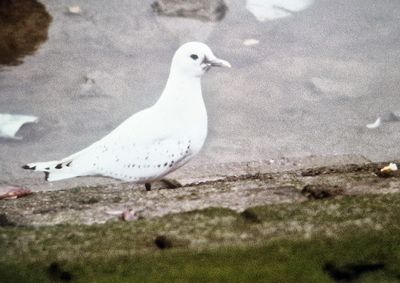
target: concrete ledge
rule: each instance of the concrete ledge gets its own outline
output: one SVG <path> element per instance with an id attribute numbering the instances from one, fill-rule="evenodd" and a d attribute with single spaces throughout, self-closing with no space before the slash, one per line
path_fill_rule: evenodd
<path id="1" fill-rule="evenodd" d="M 398 174 L 383 176 L 378 172 L 387 163 L 371 163 L 361 157 L 347 156 L 338 157 L 315 157 L 293 161 L 283 160 L 266 166 L 264 162 L 257 162 L 220 165 L 192 171 L 198 173 L 189 179 L 180 179 L 184 184 L 183 188 L 169 189 L 158 185 L 148 192 L 141 186 L 124 183 L 116 183 L 98 186 L 81 186 L 70 189 L 65 189 L 37 192 L 30 196 L 14 200 L 0 201 L 0 210 L 7 221 L 16 225 L 32 225 L 37 226 L 63 224 L 83 224 L 104 223 L 108 221 L 118 221 L 118 216 L 125 215 L 126 220 L 133 220 L 158 217 L 173 213 L 178 213 L 214 207 L 226 208 L 240 212 L 250 207 L 284 203 L 298 203 L 313 199 L 335 198 L 339 196 L 354 195 L 400 193 L 400 178 Z"/>
<path id="2" fill-rule="evenodd" d="M 352 155 L 311 156 L 299 158 L 283 158 L 275 160 L 263 160 L 244 162 L 237 162 L 214 164 L 194 165 L 188 164 L 168 176 L 168 178 L 172 178 L 177 180 L 183 185 L 193 184 L 212 181 L 222 180 L 227 177 L 237 176 L 260 173 L 265 173 L 282 172 L 324 166 L 331 166 L 349 164 L 365 164 L 371 161 L 360 155 Z M 45 191 L 60 190 L 77 187 L 84 187 L 101 186 L 122 184 L 122 182 L 108 178 L 94 177 L 84 177 L 50 183 L 43 180 L 43 174 L 32 174 L 33 178 L 25 178 L 14 180 L 8 184 L 29 188 L 34 192 Z M 134 187 L 137 185 L 130 185 Z"/>

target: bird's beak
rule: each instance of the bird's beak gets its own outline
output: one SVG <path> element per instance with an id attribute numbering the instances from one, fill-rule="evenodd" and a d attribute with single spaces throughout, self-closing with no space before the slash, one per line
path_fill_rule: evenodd
<path id="1" fill-rule="evenodd" d="M 205 57 L 202 63 L 206 64 L 212 67 L 224 67 L 231 68 L 231 64 L 229 62 L 215 57 L 210 59 L 210 58 Z"/>

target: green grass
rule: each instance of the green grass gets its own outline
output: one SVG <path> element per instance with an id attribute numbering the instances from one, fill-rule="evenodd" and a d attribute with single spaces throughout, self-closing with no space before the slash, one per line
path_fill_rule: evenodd
<path id="1" fill-rule="evenodd" d="M 384 195 L 369 195 L 293 204 L 283 204 L 255 207 L 242 214 L 227 209 L 215 208 L 132 222 L 112 222 L 90 226 L 78 225 L 61 225 L 49 227 L 0 227 L 0 282 L 68 282 L 115 282 L 333 282 L 332 273 L 347 278 L 349 282 L 400 282 L 400 212 L 398 208 L 400 194 Z M 170 249 L 160 250 L 153 240 L 160 235 L 165 235 L 172 245 Z M 371 272 L 358 272 L 360 266 Z M 367 265 L 378 266 L 376 271 Z"/>
<path id="2" fill-rule="evenodd" d="M 334 282 L 324 270 L 324 266 L 328 263 L 332 263 L 339 268 L 351 264 L 383 263 L 385 268 L 376 272 L 361 274 L 357 282 L 395 282 L 400 279 L 400 271 L 398 267 L 400 256 L 400 241 L 397 236 L 390 233 L 372 233 L 358 235 L 350 233 L 340 240 L 326 238 L 295 241 L 285 240 L 277 240 L 257 246 L 252 246 L 245 248 L 229 247 L 201 251 L 185 250 L 166 250 L 140 255 L 123 255 L 119 256 L 78 258 L 56 262 L 60 269 L 52 274 L 49 270 L 49 266 L 56 261 L 48 260 L 42 260 L 26 265 L 23 260 L 19 262 L 11 262 L 0 265 L 0 274 L 1 282 L 51 282 L 62 276 L 62 272 L 71 276 L 73 282 Z"/>

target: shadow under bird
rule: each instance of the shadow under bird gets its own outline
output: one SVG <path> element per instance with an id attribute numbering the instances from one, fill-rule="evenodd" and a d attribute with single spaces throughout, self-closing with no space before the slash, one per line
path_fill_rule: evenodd
<path id="1" fill-rule="evenodd" d="M 211 67 L 232 67 L 227 61 L 217 58 L 206 44 L 199 42 L 190 42 L 181 46 L 174 54 L 167 83 L 158 101 L 152 106 L 133 115 L 106 136 L 84 149 L 60 160 L 25 164 L 22 168 L 31 170 L 44 172 L 46 181 L 54 181 L 83 176 L 103 176 L 136 183 L 144 183 L 149 191 L 152 182 L 159 180 L 185 164 L 199 152 L 203 145 L 207 135 L 207 114 L 202 95 L 201 84 L 201 78 Z"/>

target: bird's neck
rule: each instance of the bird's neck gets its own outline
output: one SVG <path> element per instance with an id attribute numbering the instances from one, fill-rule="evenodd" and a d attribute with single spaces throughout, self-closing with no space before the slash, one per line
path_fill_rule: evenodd
<path id="1" fill-rule="evenodd" d="M 167 83 L 161 96 L 155 105 L 160 106 L 178 108 L 184 107 L 187 108 L 193 105 L 200 105 L 204 104 L 202 96 L 201 87 L 201 82 L 200 77 L 190 76 L 183 74 L 178 74 L 171 72 L 168 79 Z"/>
<path id="2" fill-rule="evenodd" d="M 170 127 L 178 127 L 180 133 L 184 132 L 184 134 L 193 139 L 193 144 L 192 149 L 194 153 L 200 150 L 207 135 L 207 113 L 202 95 L 200 77 L 190 77 L 186 75 L 170 73 L 166 86 L 160 98 L 154 106 L 163 118 L 164 122 L 168 123 Z"/>

